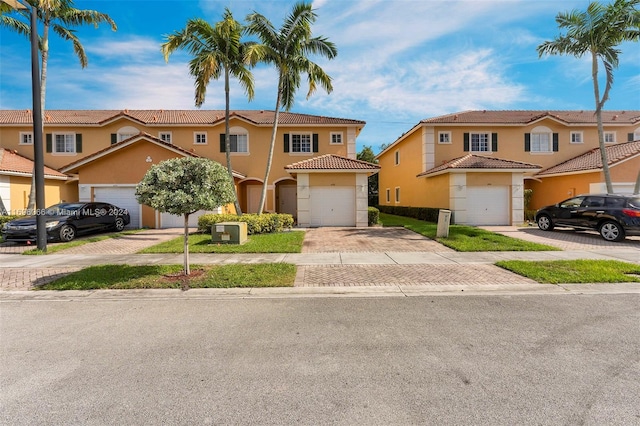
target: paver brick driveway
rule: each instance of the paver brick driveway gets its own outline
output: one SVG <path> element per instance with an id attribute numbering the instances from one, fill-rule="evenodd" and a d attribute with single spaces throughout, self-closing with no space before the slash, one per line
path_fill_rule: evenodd
<path id="1" fill-rule="evenodd" d="M 438 243 L 412 231 L 399 227 L 379 228 L 381 227 L 365 228 L 326 227 L 307 229 L 302 249 L 302 253 L 325 253 L 348 252 L 434 252 L 453 251 Z"/>

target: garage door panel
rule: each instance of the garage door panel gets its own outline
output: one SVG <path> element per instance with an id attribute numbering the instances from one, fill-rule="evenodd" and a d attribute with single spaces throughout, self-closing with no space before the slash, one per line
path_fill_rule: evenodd
<path id="1" fill-rule="evenodd" d="M 355 213 L 355 188 L 351 187 L 339 187 L 315 187 L 310 189 L 310 204 L 311 226 L 355 226 L 356 222 Z"/>
<path id="2" fill-rule="evenodd" d="M 141 207 L 138 203 L 135 196 L 135 187 L 94 187 L 94 201 L 110 203 L 120 208 L 127 209 L 131 217 L 131 221 L 127 228 L 141 228 Z"/>
<path id="3" fill-rule="evenodd" d="M 467 223 L 471 225 L 510 225 L 509 196 L 509 186 L 488 186 L 486 187 L 467 187 Z"/>

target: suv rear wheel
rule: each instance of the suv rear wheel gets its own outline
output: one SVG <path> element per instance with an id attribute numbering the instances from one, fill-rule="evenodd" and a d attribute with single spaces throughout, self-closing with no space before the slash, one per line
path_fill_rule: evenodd
<path id="1" fill-rule="evenodd" d="M 606 221 L 600 226 L 599 231 L 600 235 L 607 241 L 622 241 L 625 237 L 625 233 L 624 229 L 621 225 L 616 222 L 612 221 Z"/>

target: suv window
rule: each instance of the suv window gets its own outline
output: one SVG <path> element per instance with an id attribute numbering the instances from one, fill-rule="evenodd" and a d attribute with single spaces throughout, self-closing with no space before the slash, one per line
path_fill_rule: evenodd
<path id="1" fill-rule="evenodd" d="M 637 198 L 631 198 L 628 200 L 629 204 L 630 207 L 639 208 L 640 208 L 640 197 L 635 197 Z"/>
<path id="2" fill-rule="evenodd" d="M 560 207 L 565 208 L 575 208 L 580 207 L 585 197 L 576 197 L 563 201 L 560 205 Z"/>
<path id="3" fill-rule="evenodd" d="M 621 208 L 625 206 L 626 202 L 627 201 L 623 198 L 619 197 L 609 197 L 606 199 L 606 203 L 607 207 Z"/>
<path id="4" fill-rule="evenodd" d="M 605 201 L 604 197 L 587 197 L 584 201 L 582 205 L 582 207 L 603 207 L 605 202 Z"/>

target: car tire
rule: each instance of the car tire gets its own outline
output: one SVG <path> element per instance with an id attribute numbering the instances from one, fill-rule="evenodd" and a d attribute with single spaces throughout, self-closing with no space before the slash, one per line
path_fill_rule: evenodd
<path id="1" fill-rule="evenodd" d="M 115 220 L 115 222 L 114 229 L 119 232 L 120 231 L 121 231 L 125 228 L 125 224 L 123 219 L 121 217 L 117 217 Z"/>
<path id="2" fill-rule="evenodd" d="M 539 228 L 540 229 L 544 231 L 551 231 L 554 229 L 554 225 L 549 215 L 543 214 L 538 217 L 536 221 Z"/>
<path id="3" fill-rule="evenodd" d="M 625 236 L 625 232 L 623 227 L 618 223 L 614 221 L 607 221 L 602 223 L 599 229 L 599 232 L 603 239 L 614 242 L 618 242 L 624 240 Z"/>
<path id="4" fill-rule="evenodd" d="M 59 232 L 59 236 L 61 241 L 66 242 L 72 241 L 75 237 L 76 233 L 76 231 L 74 227 L 70 225 L 64 225 L 60 228 Z"/>

